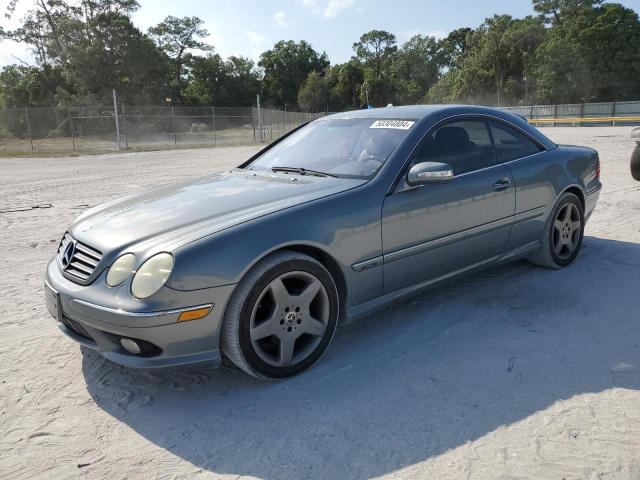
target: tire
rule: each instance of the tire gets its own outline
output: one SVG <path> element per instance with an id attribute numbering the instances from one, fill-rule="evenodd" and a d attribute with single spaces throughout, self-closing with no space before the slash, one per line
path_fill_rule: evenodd
<path id="1" fill-rule="evenodd" d="M 556 204 L 547 220 L 541 242 L 541 247 L 539 251 L 528 258 L 531 263 L 548 268 L 561 268 L 571 264 L 580 251 L 584 234 L 584 209 L 580 200 L 576 195 L 567 192 L 562 195 Z M 568 211 L 569 215 L 567 220 Z"/>
<path id="2" fill-rule="evenodd" d="M 329 271 L 319 262 L 310 256 L 292 251 L 280 251 L 262 260 L 251 269 L 240 282 L 233 293 L 226 310 L 221 333 L 221 347 L 223 352 L 233 364 L 247 373 L 262 380 L 282 380 L 298 374 L 310 368 L 319 360 L 331 341 L 336 330 L 339 313 L 339 297 L 335 283 Z"/>
<path id="3" fill-rule="evenodd" d="M 630 165 L 631 174 L 634 179 L 640 181 L 640 143 L 637 143 L 635 148 L 632 153 Z"/>

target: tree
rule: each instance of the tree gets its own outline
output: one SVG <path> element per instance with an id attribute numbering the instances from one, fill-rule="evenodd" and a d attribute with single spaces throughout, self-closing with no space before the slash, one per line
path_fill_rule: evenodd
<path id="1" fill-rule="evenodd" d="M 326 79 L 324 75 L 317 72 L 311 72 L 303 84 L 298 95 L 298 104 L 304 111 L 317 112 L 324 110 L 328 107 L 328 95 Z"/>
<path id="2" fill-rule="evenodd" d="M 153 42 L 134 26 L 129 17 L 116 13 L 98 15 L 90 24 L 91 41 L 78 44 L 78 48 L 70 48 L 68 54 L 69 61 L 65 68 L 67 77 L 74 86 L 75 97 L 92 96 L 99 102 L 109 104 L 111 99 L 111 91 L 114 87 L 123 99 L 130 103 L 145 103 L 154 98 L 156 102 L 164 98 L 168 92 L 166 87 L 169 76 L 169 67 L 166 57 L 154 46 Z"/>
<path id="3" fill-rule="evenodd" d="M 318 54 L 307 41 L 296 42 L 292 41 L 279 41 L 272 48 L 261 55 L 258 65 L 264 70 L 263 85 L 263 92 L 266 99 L 276 105 L 293 108 L 297 105 L 298 93 L 303 83 L 311 72 L 321 72 L 330 65 L 326 53 Z"/>
<path id="4" fill-rule="evenodd" d="M 35 0 L 33 9 L 29 11 L 22 21 L 22 25 L 16 29 L 4 33 L 4 37 L 29 45 L 39 64 L 56 63 L 64 63 L 68 61 L 68 54 L 74 47 L 91 42 L 94 31 L 91 26 L 94 20 L 110 16 L 128 16 L 140 7 L 136 0 L 83 0 L 73 3 L 63 0 Z M 12 0 L 8 6 L 6 16 L 11 16 L 14 12 L 17 1 Z"/>
<path id="5" fill-rule="evenodd" d="M 110 103 L 111 89 L 115 88 L 131 102 L 147 102 L 152 98 L 164 98 L 168 69 L 167 57 L 155 47 L 152 41 L 133 25 L 129 16 L 139 6 L 134 0 L 83 0 L 73 3 L 62 0 L 36 0 L 35 9 L 28 12 L 19 28 L 5 34 L 8 38 L 28 44 L 34 52 L 45 76 L 58 72 L 65 80 L 65 85 L 41 95 L 40 98 L 55 99 L 57 103 L 74 104 L 90 102 L 95 103 Z M 53 85 L 55 78 L 45 84 Z"/>
<path id="6" fill-rule="evenodd" d="M 440 53 L 444 66 L 452 68 L 459 67 L 468 49 L 468 43 L 469 35 L 473 33 L 473 29 L 466 27 L 454 30 L 445 38 L 440 43 Z"/>
<path id="7" fill-rule="evenodd" d="M 261 84 L 261 73 L 253 60 L 242 56 L 230 56 L 226 62 L 226 66 L 229 96 L 230 98 L 229 102 L 236 105 L 243 105 L 249 103 L 253 103 L 257 93 L 259 93 Z"/>
<path id="8" fill-rule="evenodd" d="M 547 33 L 542 21 L 539 17 L 528 16 L 522 19 L 513 19 L 505 33 L 504 41 L 509 45 L 508 53 L 509 63 L 509 75 L 505 87 L 505 97 L 514 103 L 529 103 L 531 99 L 531 86 L 535 81 L 534 74 L 535 56 L 538 49 L 545 41 Z"/>
<path id="9" fill-rule="evenodd" d="M 182 98 L 182 85 L 183 81 L 182 77 L 185 65 L 191 59 L 190 52 L 192 50 L 210 51 L 212 47 L 199 40 L 206 37 L 210 34 L 203 26 L 204 22 L 197 17 L 187 17 L 179 18 L 172 16 L 167 16 L 164 21 L 153 27 L 149 28 L 148 32 L 151 38 L 155 41 L 159 48 L 163 51 L 172 59 L 174 66 L 174 82 L 175 94 L 177 98 Z"/>
<path id="10" fill-rule="evenodd" d="M 10 65 L 3 68 L 0 72 L 0 105 L 4 107 L 16 107 L 50 105 L 55 104 L 55 93 L 60 89 L 65 89 L 69 88 L 59 67 L 53 67 L 47 64 L 42 68 L 24 66 Z"/>
<path id="11" fill-rule="evenodd" d="M 185 94 L 189 102 L 194 104 L 239 105 L 251 103 L 259 91 L 260 85 L 259 73 L 253 61 L 244 57 L 231 57 L 225 62 L 219 54 L 210 54 L 205 57 L 193 57 Z"/>
<path id="12" fill-rule="evenodd" d="M 477 29 L 466 35 L 464 51 L 454 62 L 450 62 L 452 75 L 447 75 L 431 98 L 441 98 L 500 105 L 506 102 L 520 103 L 529 92 L 533 67 L 533 60 L 536 51 L 545 38 L 545 29 L 540 17 L 527 17 L 523 19 L 514 19 L 507 15 L 497 15 L 488 19 Z M 456 90 L 447 92 L 445 88 L 453 88 Z"/>
<path id="13" fill-rule="evenodd" d="M 460 77 L 460 69 L 455 68 L 448 71 L 443 75 L 439 79 L 429 90 L 423 99 L 424 103 L 439 104 L 444 104 L 453 103 L 460 100 L 459 93 L 462 91 Z"/>
<path id="14" fill-rule="evenodd" d="M 357 59 L 361 61 L 367 68 L 371 69 L 374 77 L 380 78 L 382 74 L 387 72 L 391 64 L 392 57 L 397 50 L 395 35 L 383 30 L 373 30 L 362 35 L 359 40 L 352 45 Z"/>
<path id="15" fill-rule="evenodd" d="M 353 44 L 356 59 L 362 64 L 364 72 L 364 80 L 360 94 L 361 103 L 366 103 L 367 96 L 371 105 L 384 105 L 395 100 L 395 86 L 392 80 L 392 70 L 393 58 L 397 51 L 395 35 L 382 30 L 372 30 L 362 35 L 359 40 Z"/>
<path id="16" fill-rule="evenodd" d="M 329 92 L 329 108 L 333 111 L 339 111 L 359 108 L 361 104 L 360 97 L 361 90 L 364 80 L 364 73 L 362 65 L 357 60 L 352 60 L 345 63 L 336 65 L 327 70 L 326 78 Z"/>
<path id="17" fill-rule="evenodd" d="M 593 8 L 584 5 L 579 11 L 566 15 L 560 10 L 557 25 L 551 28 L 547 40 L 539 49 L 536 56 L 536 92 L 539 99 L 544 99 L 554 102 L 582 102 L 632 99 L 640 95 L 640 86 L 637 80 L 640 75 L 640 58 L 637 47 L 640 43 L 640 23 L 637 13 L 618 4 L 606 4 Z"/>
<path id="18" fill-rule="evenodd" d="M 395 56 L 393 64 L 393 78 L 397 91 L 396 101 L 401 104 L 413 104 L 418 102 L 438 80 L 443 61 L 439 42 L 433 37 L 416 35 L 402 45 Z"/>
<path id="19" fill-rule="evenodd" d="M 591 10 L 596 6 L 602 4 L 604 0 L 532 0 L 534 10 L 542 14 L 546 22 L 557 25 L 561 25 L 565 19 L 568 19 L 587 10 Z"/>
<path id="20" fill-rule="evenodd" d="M 578 41 L 583 55 L 590 68 L 590 85 L 591 95 L 596 101 L 629 100 L 640 98 L 640 56 L 638 48 L 640 47 L 640 21 L 636 12 L 619 4 L 605 4 L 593 11 L 592 19 L 586 27 L 579 32 Z"/>

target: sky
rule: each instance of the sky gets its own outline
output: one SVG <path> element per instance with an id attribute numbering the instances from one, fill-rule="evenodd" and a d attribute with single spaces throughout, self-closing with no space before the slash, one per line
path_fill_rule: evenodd
<path id="1" fill-rule="evenodd" d="M 241 54 L 257 60 L 260 54 L 279 40 L 307 40 L 318 51 L 327 53 L 332 64 L 347 61 L 353 53 L 352 46 L 361 34 L 373 29 L 383 29 L 395 33 L 400 44 L 418 33 L 443 37 L 456 28 L 465 27 L 477 27 L 487 17 L 497 13 L 521 17 L 534 13 L 530 0 L 331 0 L 139 0 L 141 7 L 133 16 L 134 23 L 144 31 L 163 20 L 168 15 L 201 17 L 210 34 L 206 41 L 214 46 L 216 51 L 224 57 Z M 0 44 L 0 65 L 19 63 L 15 56 L 28 63 L 33 63 L 32 57 L 24 46 L 5 41 Z M 19 0 L 17 11 L 12 20 L 0 18 L 0 25 L 6 28 L 15 27 L 18 21 L 31 6 L 34 0 Z M 640 0 L 618 0 L 624 5 L 640 12 Z M 0 8 L 4 11 L 8 0 L 0 0 Z"/>

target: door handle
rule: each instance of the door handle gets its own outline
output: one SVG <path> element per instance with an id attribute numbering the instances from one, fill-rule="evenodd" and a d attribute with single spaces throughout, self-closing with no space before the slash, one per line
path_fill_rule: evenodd
<path id="1" fill-rule="evenodd" d="M 511 182 L 508 178 L 504 177 L 494 183 L 494 190 L 497 191 L 502 191 L 507 189 L 511 186 Z"/>

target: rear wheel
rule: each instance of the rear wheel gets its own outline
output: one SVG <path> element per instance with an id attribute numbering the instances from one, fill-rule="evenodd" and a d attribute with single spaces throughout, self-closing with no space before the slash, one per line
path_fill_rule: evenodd
<path id="1" fill-rule="evenodd" d="M 631 157 L 631 162 L 630 166 L 632 177 L 636 180 L 640 181 L 640 143 L 637 143 Z"/>
<path id="2" fill-rule="evenodd" d="M 283 251 L 270 256 L 256 265 L 239 284 L 232 297 L 226 312 L 222 333 L 222 349 L 229 359 L 237 366 L 251 375 L 263 379 L 282 379 L 298 374 L 314 365 L 324 352 L 331 340 L 336 329 L 339 309 L 337 289 L 331 275 L 324 266 L 310 256 L 291 251 Z"/>
<path id="3" fill-rule="evenodd" d="M 551 268 L 559 268 L 569 265 L 578 254 L 582 244 L 584 229 L 584 210 L 582 204 L 577 196 L 571 193 L 564 193 L 557 203 L 547 221 L 541 242 L 540 251 L 530 257 L 529 261 L 535 264 Z"/>

